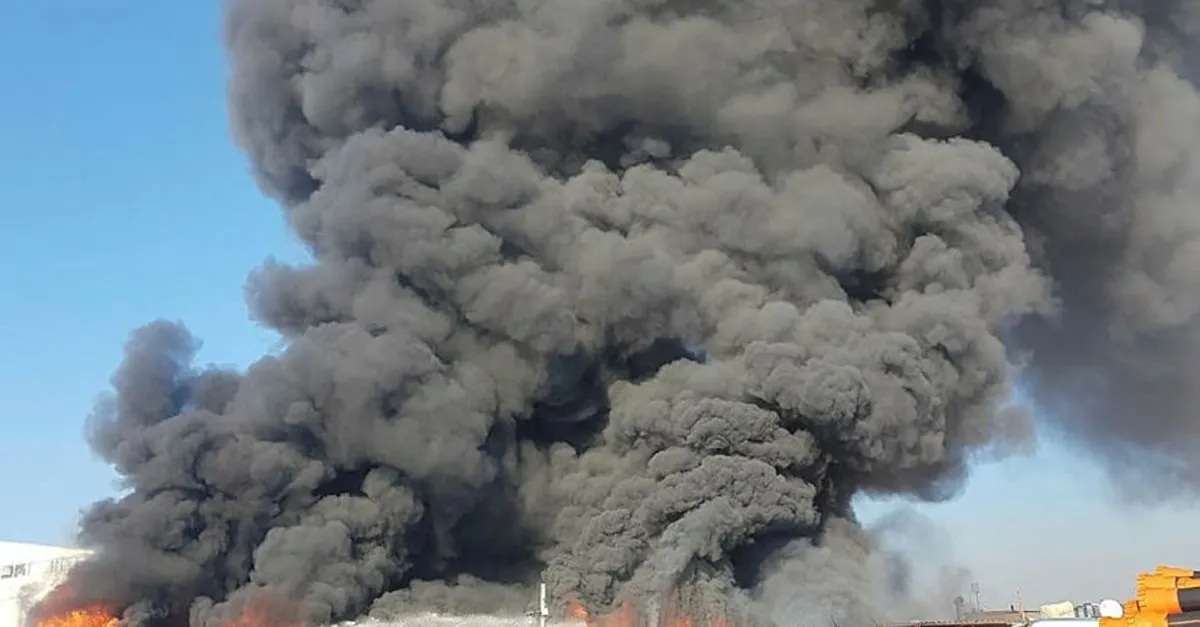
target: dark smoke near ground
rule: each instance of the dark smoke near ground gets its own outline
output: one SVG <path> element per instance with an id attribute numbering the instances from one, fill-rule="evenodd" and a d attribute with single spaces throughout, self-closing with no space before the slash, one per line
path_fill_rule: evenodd
<path id="1" fill-rule="evenodd" d="M 524 611 L 544 575 L 556 601 L 575 591 L 595 611 L 683 587 L 694 597 L 751 608 L 766 620 L 801 622 L 803 590 L 834 585 L 852 621 L 867 592 L 855 569 L 872 553 L 849 503 L 858 494 L 898 494 L 937 501 L 957 494 L 973 458 L 1025 446 L 1033 431 L 1025 412 L 1004 406 L 1018 371 L 1061 427 L 1110 460 L 1151 450 L 1161 462 L 1123 470 L 1162 480 L 1197 476 L 1195 420 L 1200 260 L 1196 135 L 1200 130 L 1200 96 L 1181 76 L 1182 44 L 1200 25 L 1200 2 L 1179 0 L 773 0 L 686 2 L 660 0 L 234 0 L 226 7 L 232 124 L 264 190 L 279 201 L 317 261 L 309 268 L 267 262 L 249 281 L 248 300 L 256 319 L 287 337 L 287 349 L 240 373 L 195 366 L 196 341 L 178 323 L 154 322 L 132 334 L 111 401 L 97 410 L 90 440 L 128 481 L 129 496 L 96 505 L 85 517 L 82 538 L 101 553 L 76 575 L 80 590 L 129 606 L 127 617 L 216 625 L 253 599 L 283 599 L 310 623 L 428 608 L 458 611 Z"/>
<path id="2" fill-rule="evenodd" d="M 767 574 L 756 594 L 757 609 L 766 611 L 773 623 L 792 627 L 872 626 L 885 622 L 900 624 L 913 621 L 955 620 L 955 597 L 967 594 L 973 578 L 970 571 L 957 560 L 947 533 L 917 511 L 907 507 L 894 510 L 865 529 L 846 520 L 834 520 L 824 528 L 819 544 L 799 540 L 773 555 Z"/>
<path id="3" fill-rule="evenodd" d="M 955 620 L 960 618 L 956 612 L 956 599 L 970 596 L 970 588 L 975 579 L 971 571 L 956 555 L 953 539 L 948 531 L 911 507 L 901 507 L 874 522 L 868 529 L 875 542 L 871 556 L 865 563 L 876 581 L 877 595 L 876 614 L 895 622 L 909 622 L 921 620 Z"/>

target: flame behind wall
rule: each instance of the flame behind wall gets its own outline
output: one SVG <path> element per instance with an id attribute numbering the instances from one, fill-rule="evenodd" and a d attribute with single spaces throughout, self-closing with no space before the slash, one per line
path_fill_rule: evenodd
<path id="1" fill-rule="evenodd" d="M 588 627 L 737 627 L 727 610 L 717 605 L 707 605 L 688 601 L 686 592 L 677 589 L 663 596 L 654 608 L 641 607 L 630 601 L 621 602 L 616 609 L 610 612 L 596 615 L 592 614 L 577 597 L 572 595 L 566 603 L 565 620 L 583 623 Z"/>

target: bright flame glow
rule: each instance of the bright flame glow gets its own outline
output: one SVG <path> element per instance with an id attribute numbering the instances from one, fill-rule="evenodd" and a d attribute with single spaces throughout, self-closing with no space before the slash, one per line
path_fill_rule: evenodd
<path id="1" fill-rule="evenodd" d="M 102 603 L 79 603 L 72 587 L 66 584 L 62 584 L 53 589 L 42 601 L 38 610 L 36 627 L 118 627 L 121 621 L 114 609 Z"/>
<path id="2" fill-rule="evenodd" d="M 302 622 L 291 617 L 289 612 L 282 611 L 283 607 L 280 603 L 274 602 L 265 594 L 257 596 L 243 606 L 240 613 L 234 618 L 225 623 L 224 627 L 302 627 Z"/>
<path id="3" fill-rule="evenodd" d="M 121 621 L 109 609 L 99 605 L 91 605 L 51 615 L 37 622 L 37 627 L 117 627 Z"/>
<path id="4" fill-rule="evenodd" d="M 572 598 L 567 603 L 565 619 L 569 622 L 583 622 L 589 627 L 641 627 L 639 614 L 636 607 L 627 601 L 611 613 L 600 615 L 592 615 L 578 599 Z M 735 627 L 734 623 L 719 613 L 698 620 L 688 613 L 676 609 L 676 604 L 671 602 L 659 618 L 658 627 Z"/>

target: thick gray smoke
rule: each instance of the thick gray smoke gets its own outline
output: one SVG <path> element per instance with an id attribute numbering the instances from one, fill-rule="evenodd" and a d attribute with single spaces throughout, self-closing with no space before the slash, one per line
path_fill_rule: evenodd
<path id="1" fill-rule="evenodd" d="M 911 508 L 901 508 L 890 513 L 866 529 L 846 520 L 831 519 L 815 542 L 805 539 L 795 541 L 773 553 L 755 597 L 755 610 L 766 613 L 772 624 L 798 627 L 866 627 L 883 623 L 900 624 L 916 621 L 955 620 L 955 598 L 968 592 L 972 577 L 971 572 L 956 560 L 950 539 L 944 530 Z"/>
<path id="2" fill-rule="evenodd" d="M 956 555 L 953 538 L 947 530 L 911 507 L 901 507 L 873 523 L 868 529 L 878 545 L 867 562 L 875 579 L 880 607 L 879 615 L 895 622 L 910 622 L 918 620 L 956 620 L 956 599 L 969 595 L 974 578 L 972 572 Z"/>
<path id="3" fill-rule="evenodd" d="M 91 442 L 128 479 L 129 496 L 96 505 L 85 518 L 83 538 L 103 550 L 77 577 L 79 591 L 128 606 L 127 616 L 217 625 L 249 604 L 277 603 L 311 623 L 428 608 L 469 612 L 525 610 L 542 575 L 558 601 L 575 592 L 595 611 L 683 587 L 719 602 L 758 603 L 764 616 L 794 619 L 801 588 L 833 585 L 852 608 L 862 548 L 850 498 L 865 491 L 948 499 L 960 488 L 972 458 L 1022 445 L 1031 432 L 1026 414 L 1005 408 L 1019 363 L 1057 423 L 1105 455 L 1156 451 L 1149 478 L 1196 477 L 1200 263 L 1199 95 L 1181 75 L 1184 42 L 1200 25 L 1200 1 L 1190 0 L 230 0 L 226 27 L 233 127 L 264 190 L 278 200 L 316 260 L 310 268 L 267 263 L 250 280 L 247 300 L 258 319 L 288 338 L 287 350 L 238 373 L 194 367 L 195 340 L 180 325 L 157 321 L 133 333 L 113 396 L 97 413 Z"/>

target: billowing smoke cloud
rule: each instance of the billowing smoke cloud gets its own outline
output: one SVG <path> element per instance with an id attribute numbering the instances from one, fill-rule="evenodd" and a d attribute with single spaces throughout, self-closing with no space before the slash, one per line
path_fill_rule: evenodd
<path id="1" fill-rule="evenodd" d="M 956 559 L 950 539 L 944 530 L 915 510 L 905 507 L 894 510 L 866 529 L 843 519 L 831 519 L 817 538 L 795 540 L 773 554 L 754 599 L 757 613 L 764 613 L 774 624 L 804 627 L 863 626 L 926 620 L 955 620 L 955 597 L 967 594 L 972 578 L 970 571 Z"/>
<path id="2" fill-rule="evenodd" d="M 1140 466 L 1153 477 L 1197 476 L 1195 423 L 1200 249 L 1196 151 L 1200 97 L 1181 76 L 1182 43 L 1200 26 L 1200 3 L 1187 0 L 750 0 L 742 1 L 231 0 L 227 18 L 232 124 L 264 190 L 279 201 L 316 260 L 309 268 L 268 262 L 249 281 L 248 300 L 256 318 L 288 338 L 287 349 L 239 373 L 195 367 L 196 341 L 178 324 L 157 321 L 133 333 L 112 401 L 97 411 L 91 442 L 128 480 L 129 496 L 96 505 L 83 522 L 83 538 L 103 551 L 78 577 L 80 590 L 127 606 L 130 619 L 167 618 L 214 626 L 249 603 L 281 599 L 309 623 L 427 608 L 467 611 L 524 610 L 543 575 L 559 601 L 574 592 L 595 610 L 681 587 L 717 602 L 759 602 L 767 619 L 825 585 L 833 611 L 852 607 L 861 581 L 849 567 L 865 549 L 849 502 L 864 491 L 946 499 L 959 490 L 972 458 L 1026 444 L 1027 415 L 1003 407 L 1021 361 L 1037 395 L 1064 427 L 1101 452 L 1153 449 L 1162 465 Z"/>

